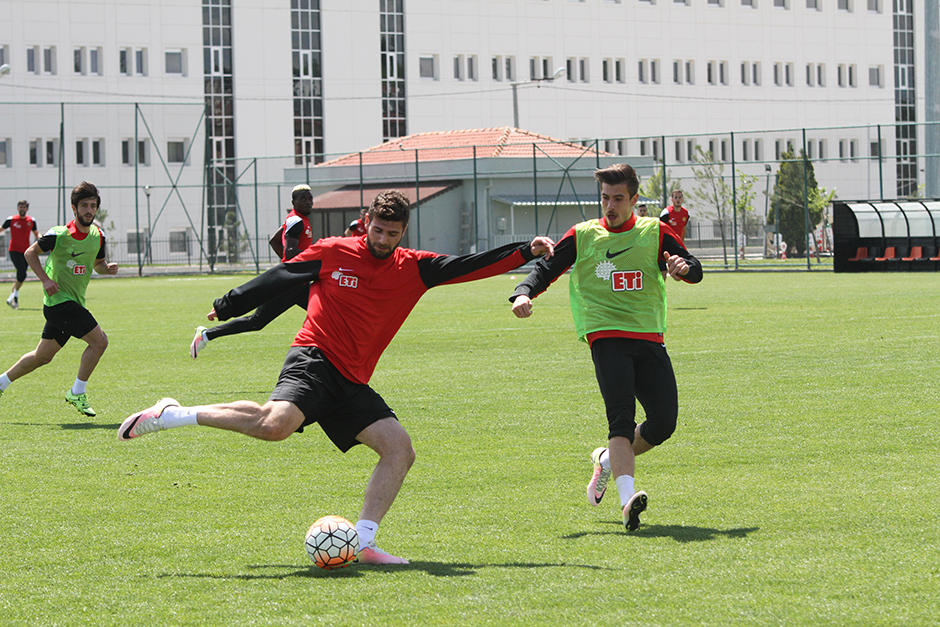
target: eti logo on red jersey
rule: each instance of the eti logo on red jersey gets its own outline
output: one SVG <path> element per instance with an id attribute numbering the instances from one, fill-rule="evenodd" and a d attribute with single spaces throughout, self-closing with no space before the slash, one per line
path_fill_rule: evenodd
<path id="1" fill-rule="evenodd" d="M 358 287 L 358 277 L 346 275 L 339 271 L 334 271 L 330 276 L 337 281 L 339 286 L 355 289 Z"/>

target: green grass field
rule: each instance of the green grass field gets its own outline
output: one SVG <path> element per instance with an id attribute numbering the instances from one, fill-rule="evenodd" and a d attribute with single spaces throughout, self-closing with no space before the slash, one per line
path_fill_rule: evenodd
<path id="1" fill-rule="evenodd" d="M 331 573 L 313 568 L 303 549 L 304 531 L 324 513 L 356 518 L 375 455 L 360 446 L 343 457 L 316 427 L 276 445 L 206 428 L 183 428 L 120 444 L 115 429 L 126 416 L 169 394 L 188 404 L 267 398 L 303 313 L 296 308 L 261 332 L 214 341 L 195 362 L 187 354 L 192 332 L 217 297 L 246 277 L 167 278 L 94 280 L 87 302 L 112 341 L 88 389 L 98 418 L 86 419 L 64 403 L 83 344 L 74 339 L 51 364 L 14 383 L 0 398 L 0 624 L 7 626 L 246 625 L 935 625 L 940 623 L 940 444 L 938 362 L 940 355 L 940 277 L 932 274 L 837 275 L 820 273 L 710 273 L 697 287 L 669 282 L 669 346 L 680 387 L 680 426 L 671 441 L 638 459 L 637 485 L 651 494 L 641 530 L 628 536 L 622 528 L 614 489 L 596 510 L 585 503 L 590 451 L 605 441 L 606 423 L 587 348 L 574 339 L 564 278 L 537 301 L 534 317 L 514 319 L 506 299 L 519 275 L 435 289 L 424 297 L 381 361 L 371 384 L 386 398 L 414 439 L 418 459 L 379 534 L 379 546 L 413 561 L 408 567 L 352 567 Z M 0 370 L 36 345 L 42 325 L 38 283 L 30 282 L 20 295 L 20 311 L 0 310 Z"/>

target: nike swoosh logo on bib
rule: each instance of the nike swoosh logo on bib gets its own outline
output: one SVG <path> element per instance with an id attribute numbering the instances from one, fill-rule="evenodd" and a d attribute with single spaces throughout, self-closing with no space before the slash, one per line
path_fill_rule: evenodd
<path id="1" fill-rule="evenodd" d="M 606 257 L 609 259 L 612 259 L 621 254 L 625 252 L 626 252 L 632 248 L 632 246 L 620 251 L 619 251 L 615 253 L 611 253 L 609 249 L 606 253 Z"/>

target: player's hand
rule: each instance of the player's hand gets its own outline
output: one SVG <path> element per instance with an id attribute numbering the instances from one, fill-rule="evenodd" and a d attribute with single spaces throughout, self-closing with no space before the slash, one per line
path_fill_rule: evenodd
<path id="1" fill-rule="evenodd" d="M 512 311 L 515 316 L 519 318 L 526 318 L 530 316 L 532 312 L 532 301 L 528 296 L 520 295 L 514 299 L 512 306 Z"/>
<path id="2" fill-rule="evenodd" d="M 542 256 L 546 259 L 551 258 L 554 252 L 554 246 L 555 242 L 550 238 L 545 236 L 538 236 L 533 239 L 530 245 L 530 249 L 533 255 L 537 257 Z"/>
<path id="3" fill-rule="evenodd" d="M 217 314 L 214 308 L 214 306 L 209 313 L 207 315 L 208 320 L 213 321 L 217 320 Z"/>
<path id="4" fill-rule="evenodd" d="M 44 291 L 50 296 L 58 293 L 59 289 L 58 283 L 50 279 L 42 282 Z"/>
<path id="5" fill-rule="evenodd" d="M 666 274 L 678 281 L 689 272 L 689 266 L 685 259 L 676 255 L 671 255 L 667 252 L 664 252 L 664 259 L 666 263 Z"/>
<path id="6" fill-rule="evenodd" d="M 115 275 L 118 273 L 118 269 L 119 267 L 117 263 L 108 263 L 106 272 L 110 275 Z"/>

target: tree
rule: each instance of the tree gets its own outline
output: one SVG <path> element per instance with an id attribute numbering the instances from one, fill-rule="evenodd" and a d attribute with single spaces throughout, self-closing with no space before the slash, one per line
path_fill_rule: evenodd
<path id="1" fill-rule="evenodd" d="M 835 193 L 818 187 L 812 162 L 805 158 L 805 153 L 801 149 L 799 157 L 795 157 L 793 151 L 787 151 L 782 155 L 771 200 L 771 210 L 768 219 L 768 224 L 778 224 L 778 232 L 796 257 L 805 256 L 807 247 L 807 233 L 812 231 L 813 227 L 820 222 L 825 207 L 831 200 Z"/>
<path id="2" fill-rule="evenodd" d="M 730 208 L 731 189 L 724 180 L 723 165 L 715 162 L 712 153 L 704 151 L 700 146 L 696 146 L 696 152 L 692 159 L 697 166 L 693 166 L 692 170 L 696 180 L 696 187 L 692 190 L 690 195 L 709 209 L 703 212 L 707 216 L 712 216 L 718 226 L 722 244 L 724 263 L 728 265 L 727 246 L 727 232 L 730 226 L 728 212 Z"/>
<path id="3" fill-rule="evenodd" d="M 711 152 L 706 152 L 698 145 L 693 160 L 697 165 L 692 168 L 697 183 L 692 195 L 710 209 L 703 214 L 714 218 L 719 227 L 725 264 L 728 264 L 727 251 L 727 243 L 732 237 L 733 220 L 738 219 L 738 234 L 743 233 L 748 220 L 748 213 L 753 214 L 754 210 L 752 202 L 756 196 L 754 187 L 758 177 L 737 171 L 736 188 L 732 188 L 725 179 L 724 164 L 715 161 Z M 734 208 L 733 215 L 728 214 Z"/>
<path id="4" fill-rule="evenodd" d="M 640 194 L 646 197 L 660 202 L 664 198 L 663 191 L 663 171 L 661 167 L 656 167 L 652 175 L 647 179 L 645 184 L 640 186 Z M 666 198 L 675 190 L 679 188 L 679 183 L 671 175 L 671 171 L 667 170 L 665 174 L 667 191 Z"/>

